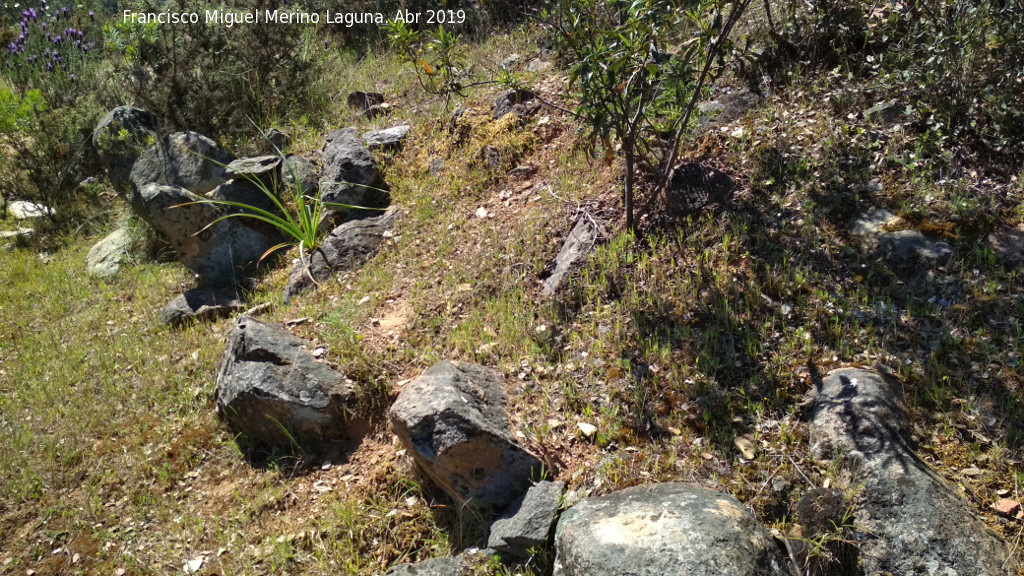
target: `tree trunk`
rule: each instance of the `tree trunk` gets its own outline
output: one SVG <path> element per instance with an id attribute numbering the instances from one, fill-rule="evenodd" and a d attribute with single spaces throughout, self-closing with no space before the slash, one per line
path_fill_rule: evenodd
<path id="1" fill-rule="evenodd" d="M 634 230 L 634 209 L 633 205 L 634 195 L 634 188 L 633 178 L 635 159 L 634 143 L 632 139 L 628 139 L 624 141 L 625 155 L 625 171 L 624 199 L 626 222 L 626 229 L 632 233 Z"/>

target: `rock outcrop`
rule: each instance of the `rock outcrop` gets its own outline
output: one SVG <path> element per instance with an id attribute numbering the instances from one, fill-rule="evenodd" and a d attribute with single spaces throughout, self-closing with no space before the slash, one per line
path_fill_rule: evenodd
<path id="1" fill-rule="evenodd" d="M 389 411 L 392 427 L 404 446 L 427 476 L 459 503 L 466 503 L 480 509 L 501 510 L 517 499 L 540 473 L 542 463 L 514 440 L 505 411 L 504 380 L 497 371 L 479 365 L 446 361 L 431 367 L 404 389 Z"/>
<path id="2" fill-rule="evenodd" d="M 831 461 L 838 454 L 857 467 L 858 475 L 864 482 L 854 520 L 855 528 L 865 537 L 859 544 L 865 574 L 933 574 L 1009 575 L 1017 573 L 1018 562 L 1007 545 L 987 527 L 955 489 L 918 458 L 908 443 L 909 432 L 900 384 L 876 371 L 848 368 L 833 371 L 817 385 L 808 415 L 812 451 L 820 460 Z"/>
<path id="3" fill-rule="evenodd" d="M 323 201 L 361 207 L 376 208 L 384 208 L 390 204 L 390 195 L 386 190 L 386 185 L 373 155 L 364 145 L 356 129 L 335 130 L 328 134 L 322 153 L 322 170 L 319 189 L 320 197 Z"/>
<path id="4" fill-rule="evenodd" d="M 294 443 L 315 446 L 325 442 L 358 436 L 365 428 L 365 421 L 353 414 L 355 395 L 352 383 L 342 375 L 319 362 L 303 348 L 303 341 L 280 326 L 265 324 L 247 316 L 241 316 L 230 336 L 220 365 L 215 392 L 218 414 L 232 429 L 258 441 L 289 447 Z"/>

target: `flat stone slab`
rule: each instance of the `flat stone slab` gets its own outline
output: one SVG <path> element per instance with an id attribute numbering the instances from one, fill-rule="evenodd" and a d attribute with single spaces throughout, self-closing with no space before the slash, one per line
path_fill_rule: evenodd
<path id="1" fill-rule="evenodd" d="M 834 370 L 817 385 L 808 414 L 811 449 L 817 458 L 831 463 L 838 454 L 857 469 L 856 477 L 864 481 L 854 519 L 865 574 L 912 575 L 916 574 L 1003 575 L 1018 574 L 1019 556 L 1010 557 L 1011 548 L 983 523 L 972 506 L 947 482 L 918 458 L 908 443 L 908 422 L 900 384 L 879 372 L 852 368 Z"/>
<path id="2" fill-rule="evenodd" d="M 583 216 L 578 221 L 564 242 L 562 247 L 555 259 L 553 272 L 544 280 L 542 287 L 542 294 L 547 297 L 555 295 L 563 283 L 582 263 L 584 259 L 588 256 L 598 240 L 600 232 L 590 217 Z"/>
<path id="3" fill-rule="evenodd" d="M 530 558 L 530 549 L 540 549 L 545 545 L 553 527 L 561 497 L 566 485 L 563 482 L 542 481 L 532 487 L 519 499 L 515 501 L 491 527 L 487 546 L 503 555 L 520 559 Z"/>
<path id="4" fill-rule="evenodd" d="M 366 147 L 371 150 L 391 150 L 396 149 L 403 143 L 411 129 L 410 125 L 401 125 L 386 129 L 367 132 L 363 136 L 363 141 Z"/>
<path id="5" fill-rule="evenodd" d="M 730 495 L 687 483 L 660 483 L 627 488 L 604 496 L 587 499 L 563 512 L 559 520 L 555 538 L 557 553 L 555 576 L 790 576 L 789 566 L 766 530 L 746 508 Z"/>
<path id="6" fill-rule="evenodd" d="M 206 321 L 226 317 L 235 312 L 245 309 L 245 303 L 236 289 L 231 287 L 222 287 L 208 286 L 190 290 L 178 296 L 171 301 L 161 310 L 160 317 L 162 323 L 173 326 L 180 326 L 190 321 Z"/>
<path id="7" fill-rule="evenodd" d="M 261 181 L 269 185 L 279 173 L 279 168 L 282 163 L 281 156 L 272 154 L 260 156 L 236 159 L 228 164 L 226 168 L 226 176 L 229 180 L 244 179 L 253 179 Z"/>
<path id="8" fill-rule="evenodd" d="M 896 228 L 907 225 L 902 218 L 885 209 L 872 209 L 851 220 L 848 228 L 851 235 L 858 237 L 866 248 L 893 265 L 908 266 L 917 264 L 930 265 L 942 265 L 953 253 L 953 247 L 945 241 L 929 239 L 919 231 L 910 229 L 897 230 Z"/>

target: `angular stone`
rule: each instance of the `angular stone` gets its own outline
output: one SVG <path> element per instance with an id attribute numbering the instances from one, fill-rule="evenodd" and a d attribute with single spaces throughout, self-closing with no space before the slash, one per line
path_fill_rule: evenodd
<path id="1" fill-rule="evenodd" d="M 858 539 L 865 574 L 893 573 L 897 575 L 930 574 L 1008 575 L 1017 573 L 1019 558 L 1010 556 L 1010 547 L 985 525 L 970 504 L 948 483 L 918 458 L 908 443 L 907 413 L 902 400 L 902 388 L 899 383 L 875 371 L 847 368 L 833 371 L 817 385 L 808 413 L 811 449 L 817 458 L 831 462 L 838 453 L 858 468 L 858 478 L 864 479 L 853 524 L 862 537 Z"/>
<path id="2" fill-rule="evenodd" d="M 419 466 L 429 478 L 462 505 L 467 504 L 483 510 L 499 510 L 506 507 L 527 489 L 531 479 L 540 473 L 542 463 L 514 441 L 505 409 L 504 380 L 497 371 L 479 365 L 444 361 L 430 368 L 405 388 L 391 408 L 389 414 L 394 431 Z"/>
<path id="3" fill-rule="evenodd" d="M 557 554 L 555 573 L 565 576 L 774 576 L 790 575 L 789 566 L 765 529 L 743 505 L 730 495 L 685 483 L 663 483 L 631 487 L 600 497 L 587 499 L 563 512 L 557 525 L 555 538 Z"/>
<path id="4" fill-rule="evenodd" d="M 600 232 L 592 219 L 584 215 L 577 222 L 563 244 L 554 262 L 554 269 L 544 282 L 542 288 L 542 294 L 547 297 L 555 295 L 564 281 L 579 267 L 598 241 Z"/>
<path id="5" fill-rule="evenodd" d="M 868 238 L 875 236 L 902 222 L 900 217 L 888 210 L 884 209 L 872 209 L 860 215 L 850 222 L 849 230 L 852 235 Z"/>
<path id="6" fill-rule="evenodd" d="M 551 62 L 539 59 L 534 59 L 528 64 L 527 69 L 530 72 L 543 72 L 549 70 L 552 66 Z"/>
<path id="7" fill-rule="evenodd" d="M 226 175 L 229 180 L 248 180 L 253 179 L 261 182 L 268 186 L 273 186 L 275 182 L 279 182 L 281 173 L 279 169 L 282 163 L 281 157 L 277 155 L 264 155 L 264 156 L 241 158 L 231 161 L 226 168 Z"/>
<path id="8" fill-rule="evenodd" d="M 103 278 L 113 277 L 119 272 L 121 265 L 129 259 L 133 241 L 128 228 L 119 228 L 101 240 L 91 247 L 86 257 L 86 272 L 93 276 Z"/>
<path id="9" fill-rule="evenodd" d="M 380 172 L 373 154 L 364 146 L 356 130 L 352 129 L 335 130 L 328 134 L 322 153 L 322 171 L 320 181 L 320 196 L 325 201 L 364 206 L 353 202 L 344 202 L 343 200 L 361 199 L 361 195 L 374 195 L 378 193 L 373 189 L 386 189 L 386 185 Z"/>
<path id="10" fill-rule="evenodd" d="M 392 107 L 386 103 L 375 105 L 368 108 L 364 111 L 364 116 L 369 119 L 372 119 L 387 115 L 392 112 Z"/>
<path id="11" fill-rule="evenodd" d="M 140 200 L 147 219 L 158 233 L 165 237 L 175 249 L 179 261 L 206 281 L 213 284 L 235 284 L 242 278 L 241 269 L 257 262 L 267 249 L 274 245 L 275 240 L 245 225 L 242 218 L 230 218 L 206 227 L 224 213 L 212 204 L 201 202 L 205 199 L 179 187 L 150 184 L 141 190 Z"/>
<path id="12" fill-rule="evenodd" d="M 382 105 L 385 101 L 384 94 L 373 92 L 352 91 L 347 98 L 347 105 L 351 108 L 355 110 L 365 111 L 374 106 Z"/>
<path id="13" fill-rule="evenodd" d="M 491 527 L 488 542 L 488 547 L 504 555 L 521 559 L 530 558 L 530 549 L 540 549 L 546 544 L 555 520 L 560 500 L 566 486 L 563 482 L 542 481 L 528 490 L 523 496 L 515 501 Z"/>
<path id="14" fill-rule="evenodd" d="M 115 190 L 125 195 L 129 190 L 129 178 L 134 164 L 140 155 L 156 137 L 156 123 L 150 112 L 129 106 L 119 106 L 108 112 L 101 118 L 92 134 L 92 143 L 107 170 L 108 178 Z"/>
<path id="15" fill-rule="evenodd" d="M 319 196 L 319 176 L 316 166 L 310 161 L 300 156 L 291 155 L 285 158 L 281 168 L 283 187 L 294 192 L 300 190 L 303 195 L 314 198 Z"/>
<path id="16" fill-rule="evenodd" d="M 386 129 L 367 132 L 363 136 L 363 140 L 367 148 L 371 150 L 393 151 L 400 147 L 406 138 L 411 128 L 409 125 L 400 125 Z"/>
<path id="17" fill-rule="evenodd" d="M 376 254 L 388 231 L 392 228 L 400 213 L 398 210 L 392 209 L 376 217 L 348 221 L 335 228 L 321 243 L 319 247 L 308 253 L 308 269 L 300 263 L 293 269 L 285 289 L 285 302 L 289 303 L 295 297 L 303 292 L 316 287 L 316 283 L 328 281 L 337 273 L 357 268 Z"/>
<path id="18" fill-rule="evenodd" d="M 160 139 L 157 144 L 145 150 L 135 163 L 130 174 L 131 206 L 136 213 L 154 227 L 158 228 L 143 204 L 141 195 L 143 188 L 150 184 L 180 187 L 194 194 L 206 194 L 227 180 L 225 165 L 232 160 L 232 156 L 211 139 L 193 132 L 179 132 L 170 134 Z"/>
<path id="19" fill-rule="evenodd" d="M 301 445 L 315 445 L 358 435 L 365 428 L 365 421 L 353 414 L 355 395 L 352 383 L 339 373 L 320 363 L 302 347 L 304 342 L 280 326 L 261 323 L 248 316 L 241 316 L 228 340 L 220 365 L 215 392 L 218 415 L 234 430 L 262 442 L 291 447 L 293 440 Z"/>
<path id="20" fill-rule="evenodd" d="M 162 323 L 173 326 L 180 326 L 191 320 L 198 321 L 206 321 L 226 317 L 232 313 L 244 309 L 245 304 L 236 288 L 226 287 L 207 286 L 190 290 L 178 296 L 172 300 L 161 310 L 160 317 Z"/>

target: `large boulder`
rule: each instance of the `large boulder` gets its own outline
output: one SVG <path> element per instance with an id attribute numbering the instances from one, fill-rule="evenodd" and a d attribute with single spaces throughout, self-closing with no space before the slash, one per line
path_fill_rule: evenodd
<path id="1" fill-rule="evenodd" d="M 563 512 L 557 525 L 555 538 L 557 555 L 555 575 L 572 576 L 789 576 L 789 566 L 766 530 L 746 508 L 730 495 L 685 483 L 663 483 L 631 487 L 600 497 L 587 499 Z"/>
<path id="2" fill-rule="evenodd" d="M 303 348 L 304 342 L 280 326 L 261 323 L 248 316 L 242 316 L 237 321 L 220 364 L 215 393 L 218 414 L 232 429 L 258 441 L 281 446 L 291 446 L 294 441 L 301 445 L 316 446 L 322 443 L 357 436 L 363 432 L 366 422 L 353 414 L 355 393 L 351 382 L 342 375 L 319 362 Z"/>
<path id="3" fill-rule="evenodd" d="M 93 276 L 103 278 L 113 277 L 120 271 L 121 265 L 128 261 L 130 257 L 130 251 L 133 244 L 133 240 L 130 232 L 125 226 L 114 231 L 91 247 L 86 257 L 86 272 Z"/>
<path id="4" fill-rule="evenodd" d="M 514 440 L 505 409 L 504 380 L 496 370 L 473 364 L 445 361 L 430 368 L 404 389 L 390 410 L 390 419 L 395 433 L 426 475 L 460 504 L 468 504 L 482 510 L 501 510 L 517 499 L 540 473 L 541 462 Z"/>
<path id="5" fill-rule="evenodd" d="M 307 265 L 297 264 L 292 272 L 285 289 L 285 302 L 289 303 L 291 299 L 305 291 L 315 288 L 317 283 L 327 281 L 335 274 L 357 268 L 377 253 L 381 244 L 397 219 L 399 211 L 394 208 L 376 217 L 348 221 L 335 228 L 321 243 L 317 248 L 307 254 Z"/>
<path id="6" fill-rule="evenodd" d="M 130 173 L 131 205 L 137 214 L 156 228 L 148 212 L 144 208 L 141 196 L 142 191 L 148 184 L 156 184 L 179 187 L 195 194 L 206 194 L 227 180 L 226 165 L 232 160 L 232 156 L 211 139 L 193 132 L 177 132 L 163 137 L 153 146 L 144 151 L 135 163 Z"/>
<path id="7" fill-rule="evenodd" d="M 180 187 L 152 184 L 143 188 L 139 194 L 141 206 L 154 229 L 169 241 L 176 251 L 179 261 L 202 278 L 212 284 L 234 284 L 241 278 L 241 268 L 246 268 L 260 259 L 267 249 L 275 244 L 275 239 L 257 231 L 246 225 L 241 217 L 229 218 L 208 226 L 223 214 L 219 208 L 209 203 L 203 203 L 204 199 Z"/>
<path id="8" fill-rule="evenodd" d="M 204 321 L 227 317 L 232 313 L 243 309 L 245 304 L 237 288 L 229 287 L 207 286 L 187 291 L 173 299 L 161 310 L 160 317 L 162 323 L 173 326 L 181 326 L 190 321 Z"/>
<path id="9" fill-rule="evenodd" d="M 543 548 L 552 530 L 565 484 L 561 482 L 542 481 L 528 490 L 525 494 L 514 502 L 491 527 L 488 539 L 488 547 L 505 556 L 517 559 L 528 559 L 532 552 Z"/>
<path id="10" fill-rule="evenodd" d="M 92 143 L 107 171 L 109 180 L 116 191 L 126 195 L 129 191 L 129 178 L 135 163 L 144 150 L 156 142 L 156 124 L 150 112 L 129 106 L 119 106 L 108 112 L 101 118 L 92 134 Z"/>
<path id="11" fill-rule="evenodd" d="M 837 454 L 856 467 L 863 484 L 853 523 L 862 538 L 858 538 L 865 573 L 903 575 L 932 574 L 1008 575 L 1017 573 L 1019 560 L 996 534 L 985 526 L 971 505 L 961 497 L 958 491 L 916 456 L 909 443 L 907 416 L 899 383 L 876 371 L 847 368 L 833 371 L 816 386 L 808 414 L 812 452 L 822 461 L 833 461 Z"/>

